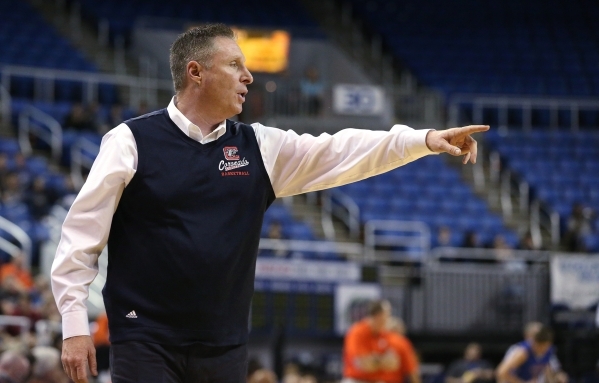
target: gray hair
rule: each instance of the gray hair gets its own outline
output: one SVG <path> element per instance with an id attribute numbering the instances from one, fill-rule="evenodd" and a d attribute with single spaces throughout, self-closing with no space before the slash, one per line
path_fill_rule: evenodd
<path id="1" fill-rule="evenodd" d="M 215 51 L 213 42 L 215 37 L 224 37 L 234 39 L 235 35 L 231 28 L 221 23 L 215 23 L 195 27 L 179 35 L 170 48 L 170 67 L 174 85 L 174 88 L 177 93 L 181 91 L 185 85 L 186 81 L 186 72 L 187 64 L 191 61 L 196 61 L 202 65 L 207 67 L 211 67 L 211 58 Z"/>

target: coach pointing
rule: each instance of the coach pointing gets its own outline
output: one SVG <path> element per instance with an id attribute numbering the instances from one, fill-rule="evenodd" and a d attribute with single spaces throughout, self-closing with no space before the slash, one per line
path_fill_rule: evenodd
<path id="1" fill-rule="evenodd" d="M 99 153 L 86 182 L 67 215 L 52 270 L 53 291 L 63 319 L 63 367 L 75 382 L 87 382 L 87 366 L 96 375 L 95 353 L 90 336 L 85 303 L 89 285 L 97 275 L 97 257 L 108 243 L 109 262 L 107 280 L 103 293 L 110 326 L 112 379 L 113 383 L 134 382 L 243 382 L 246 372 L 248 320 L 260 231 L 264 212 L 276 198 L 339 186 L 388 171 L 432 153 L 446 152 L 455 155 L 465 155 L 463 163 L 476 161 L 476 142 L 470 134 L 487 130 L 488 126 L 472 126 L 441 131 L 421 131 L 397 124 L 390 131 L 344 130 L 334 135 L 324 134 L 314 137 L 255 124 L 247 125 L 226 120 L 240 113 L 252 76 L 244 64 L 245 60 L 230 28 L 218 23 L 191 29 L 178 37 L 171 47 L 170 62 L 176 95 L 166 108 L 122 123 L 104 136 Z"/>

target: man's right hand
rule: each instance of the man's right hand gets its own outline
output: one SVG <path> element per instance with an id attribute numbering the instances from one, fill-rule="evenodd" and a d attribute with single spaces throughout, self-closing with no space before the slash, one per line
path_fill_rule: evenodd
<path id="1" fill-rule="evenodd" d="M 96 351 L 90 336 L 75 336 L 64 340 L 62 347 L 62 365 L 67 375 L 76 383 L 88 383 L 87 374 L 87 366 L 95 377 L 97 374 Z"/>

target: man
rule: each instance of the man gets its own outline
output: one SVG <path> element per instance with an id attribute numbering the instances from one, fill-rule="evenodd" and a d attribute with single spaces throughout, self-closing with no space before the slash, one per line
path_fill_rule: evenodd
<path id="1" fill-rule="evenodd" d="M 399 383 L 421 383 L 421 379 L 418 358 L 411 342 L 405 335 L 406 331 L 406 327 L 404 322 L 400 318 L 392 317 L 389 322 L 388 327 L 390 331 L 390 336 L 391 344 L 397 355 L 399 367 L 398 367 L 397 371 L 390 372 L 386 378 L 387 380 Z M 409 380 L 405 380 L 406 376 Z"/>
<path id="2" fill-rule="evenodd" d="M 492 382 L 494 377 L 494 373 L 492 365 L 487 361 L 482 358 L 482 347 L 477 343 L 469 343 L 465 350 L 463 359 L 457 360 L 450 365 L 446 374 L 445 383 L 479 383 Z"/>
<path id="3" fill-rule="evenodd" d="M 391 312 L 391 304 L 385 300 L 372 302 L 367 318 L 353 324 L 347 332 L 345 337 L 343 353 L 344 371 L 343 370 L 344 383 L 381 382 L 391 383 L 399 380 L 398 374 L 399 366 L 399 359 L 393 344 L 392 334 L 388 329 Z"/>
<path id="4" fill-rule="evenodd" d="M 554 375 L 551 370 L 550 365 L 550 360 L 554 354 L 553 341 L 553 332 L 548 326 L 542 326 L 536 333 L 531 341 L 526 340 L 518 344 L 506 357 L 497 368 L 497 378 L 499 382 L 512 383 L 539 382 L 539 380 L 545 378 L 550 382 L 554 382 Z"/>
<path id="5" fill-rule="evenodd" d="M 553 353 L 550 359 L 549 365 L 557 383 L 568 383 L 568 375 L 562 370 L 560 361 L 555 353 Z M 529 342 L 533 342 L 535 336 L 540 330 L 543 326 L 542 322 L 537 322 L 533 321 L 526 324 L 523 330 L 523 336 L 525 341 Z M 503 360 L 505 360 L 509 357 L 511 353 L 519 348 L 520 343 L 516 343 L 509 347 L 505 355 Z"/>
<path id="6" fill-rule="evenodd" d="M 310 136 L 263 126 L 236 123 L 226 119 L 241 112 L 247 89 L 253 80 L 231 29 L 221 24 L 211 24 L 189 30 L 178 37 L 171 47 L 170 62 L 176 95 L 167 108 L 127 121 L 105 135 L 97 158 L 86 182 L 67 215 L 52 271 L 53 290 L 63 318 L 63 365 L 69 376 L 78 382 L 87 382 L 86 365 L 96 374 L 95 352 L 89 333 L 85 302 L 89 285 L 97 274 L 97 256 L 108 242 L 109 269 L 103 294 L 109 321 L 112 379 L 114 383 L 141 381 L 154 382 L 232 382 L 245 380 L 249 310 L 253 289 L 256 255 L 264 212 L 275 198 L 328 188 L 360 180 L 392 169 L 431 153 L 447 152 L 453 155 L 465 155 L 463 162 L 476 160 L 476 142 L 470 134 L 487 130 L 488 126 L 473 126 L 442 131 L 415 131 L 399 124 L 389 131 L 344 130 L 334 135 Z"/>

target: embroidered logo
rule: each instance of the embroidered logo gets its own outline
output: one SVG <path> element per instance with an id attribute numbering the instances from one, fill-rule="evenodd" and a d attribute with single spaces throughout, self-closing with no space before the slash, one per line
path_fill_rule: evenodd
<path id="1" fill-rule="evenodd" d="M 137 317 L 135 310 L 132 311 L 126 315 L 126 318 L 134 319 L 138 318 Z"/>
<path id="2" fill-rule="evenodd" d="M 223 150 L 225 159 L 229 161 L 238 161 L 240 158 L 238 154 L 237 155 L 238 151 L 237 147 L 229 146 L 227 146 L 223 148 Z"/>
<path id="3" fill-rule="evenodd" d="M 237 169 L 249 165 L 249 161 L 245 157 L 241 159 L 237 147 L 231 146 L 227 146 L 223 148 L 225 160 L 221 160 L 219 163 L 218 168 L 222 176 L 245 176 L 249 175 L 249 171 L 239 172 L 241 171 L 232 172 L 231 170 Z"/>

